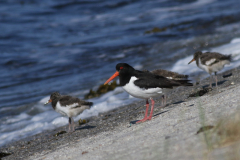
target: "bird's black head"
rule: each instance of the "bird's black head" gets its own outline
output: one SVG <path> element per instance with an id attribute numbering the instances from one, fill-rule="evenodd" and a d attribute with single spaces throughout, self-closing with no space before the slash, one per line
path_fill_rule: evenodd
<path id="1" fill-rule="evenodd" d="M 45 104 L 45 105 L 52 102 L 52 103 L 56 103 L 59 99 L 61 95 L 59 95 L 61 94 L 57 92 L 53 92 L 50 97 L 50 98 Z"/>
<path id="2" fill-rule="evenodd" d="M 202 54 L 202 52 L 201 51 L 198 51 L 194 53 L 194 59 L 197 60 L 199 56 L 200 57 Z"/>
<path id="3" fill-rule="evenodd" d="M 198 62 L 197 60 L 199 60 L 198 59 L 202 54 L 202 52 L 200 51 L 198 51 L 194 53 L 194 57 L 193 58 L 188 64 L 192 63 L 193 61 L 197 61 Z"/>
<path id="4" fill-rule="evenodd" d="M 128 64 L 126 63 L 119 63 L 116 65 L 116 69 L 119 73 L 120 71 L 121 70 L 134 70 L 134 68 Z"/>
<path id="5" fill-rule="evenodd" d="M 55 100 L 59 98 L 61 96 L 59 92 L 53 92 L 50 97 L 51 100 Z"/>
<path id="6" fill-rule="evenodd" d="M 107 84 L 116 77 L 119 76 L 120 76 L 120 86 L 122 82 L 121 78 L 125 77 L 126 81 L 127 80 L 131 79 L 129 78 L 131 75 L 131 73 L 133 73 L 135 69 L 131 66 L 126 63 L 118 63 L 116 66 L 116 70 L 117 70 L 104 84 L 106 85 Z"/>

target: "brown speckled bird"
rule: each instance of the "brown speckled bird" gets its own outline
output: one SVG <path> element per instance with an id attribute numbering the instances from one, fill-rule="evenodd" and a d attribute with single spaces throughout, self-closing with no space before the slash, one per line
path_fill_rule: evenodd
<path id="1" fill-rule="evenodd" d="M 90 108 L 93 104 L 92 102 L 88 102 L 81 100 L 78 98 L 66 95 L 60 95 L 60 93 L 56 92 L 55 92 L 51 94 L 50 98 L 45 104 L 52 102 L 52 106 L 55 111 L 65 116 L 69 117 L 69 131 L 67 132 L 75 131 L 74 126 L 74 121 L 72 117 L 74 117 L 80 114 L 86 109 L 90 109 Z"/>
<path id="2" fill-rule="evenodd" d="M 216 86 L 217 88 L 217 76 L 216 76 L 218 71 L 222 70 L 226 64 L 230 64 L 231 60 L 231 55 L 223 55 L 219 53 L 215 52 L 207 52 L 203 53 L 200 51 L 194 53 L 194 58 L 187 64 L 193 63 L 191 62 L 196 61 L 197 66 L 205 71 L 210 74 L 210 87 L 212 87 L 212 73 L 215 73 Z"/>

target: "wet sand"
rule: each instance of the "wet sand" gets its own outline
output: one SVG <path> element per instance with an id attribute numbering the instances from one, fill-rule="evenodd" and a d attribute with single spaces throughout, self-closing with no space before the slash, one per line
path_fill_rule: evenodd
<path id="1" fill-rule="evenodd" d="M 100 114 L 99 116 L 90 118 L 88 123 L 77 127 L 75 133 L 65 133 L 55 137 L 56 132 L 66 130 L 66 126 L 57 129 L 52 131 L 47 131 L 21 140 L 10 144 L 1 148 L 1 152 L 11 153 L 12 154 L 1 159 L 79 159 L 81 156 L 81 159 L 203 159 L 206 154 L 206 147 L 202 139 L 201 134 L 196 135 L 196 133 L 201 126 L 199 115 L 199 106 L 204 108 L 207 118 L 205 123 L 214 125 L 216 118 L 226 114 L 234 113 L 236 110 L 240 101 L 238 97 L 240 93 L 240 67 L 218 75 L 219 85 L 218 91 L 214 86 L 213 90 L 208 92 L 201 96 L 194 96 L 196 92 L 204 88 L 208 87 L 209 82 L 208 78 L 201 81 L 201 83 L 192 87 L 180 87 L 175 89 L 168 95 L 167 106 L 161 110 L 160 106 L 160 97 L 154 98 L 155 102 L 154 116 L 152 120 L 139 124 L 135 124 L 136 121 L 142 119 L 145 111 L 144 100 L 104 113 Z M 219 156 L 222 160 L 222 150 L 209 156 Z M 233 74 L 225 78 L 221 75 L 230 75 L 231 72 Z M 188 96 L 193 94 L 193 98 Z"/>

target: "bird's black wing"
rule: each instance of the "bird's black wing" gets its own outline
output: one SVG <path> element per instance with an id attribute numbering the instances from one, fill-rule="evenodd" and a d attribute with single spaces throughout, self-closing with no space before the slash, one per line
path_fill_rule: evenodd
<path id="1" fill-rule="evenodd" d="M 141 88 L 149 89 L 150 88 L 158 88 L 156 87 L 163 88 L 173 88 L 173 86 L 180 86 L 181 84 L 174 80 L 171 80 L 166 78 L 162 76 L 153 75 L 149 75 L 147 76 L 138 76 L 136 81 L 133 81 L 135 82 L 133 83 Z"/>
<path id="2" fill-rule="evenodd" d="M 207 52 L 202 55 L 205 55 L 201 57 L 201 59 L 204 65 L 210 66 L 223 60 L 227 60 L 231 61 L 231 55 L 223 55 L 219 53 L 215 52 Z"/>
<path id="3" fill-rule="evenodd" d="M 71 108 L 75 108 L 80 107 L 83 105 L 88 105 L 90 106 L 94 104 L 91 102 L 87 102 L 79 99 L 79 98 L 69 96 L 65 95 L 67 96 L 62 96 L 59 101 L 62 106 L 67 106 Z"/>

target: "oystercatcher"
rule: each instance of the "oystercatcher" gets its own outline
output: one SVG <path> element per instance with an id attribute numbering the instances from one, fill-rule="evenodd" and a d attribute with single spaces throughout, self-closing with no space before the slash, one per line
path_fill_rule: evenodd
<path id="1" fill-rule="evenodd" d="M 161 95 L 164 88 L 168 88 L 169 89 L 174 87 L 175 86 L 192 86 L 192 83 L 187 82 L 190 80 L 172 80 L 156 74 L 154 74 L 148 71 L 142 71 L 136 70 L 131 66 L 125 63 L 120 63 L 116 65 L 116 71 L 104 84 L 108 83 L 116 77 L 119 76 L 120 80 L 120 84 L 126 92 L 127 92 L 134 97 L 144 99 L 146 100 L 146 109 L 144 118 L 141 120 L 136 122 L 136 123 L 143 122 L 147 120 L 151 120 L 153 112 L 154 106 L 154 101 L 152 98 L 156 96 Z M 148 112 L 149 104 L 148 99 L 150 98 L 152 105 L 150 114 L 148 117 Z"/>
<path id="2" fill-rule="evenodd" d="M 231 60 L 231 55 L 223 55 L 219 53 L 215 52 L 207 52 L 203 53 L 200 51 L 198 51 L 194 53 L 194 57 L 193 58 L 188 64 L 193 63 L 191 62 L 196 61 L 197 66 L 202 69 L 206 71 L 206 72 L 210 74 L 210 87 L 212 87 L 212 75 L 213 71 L 215 74 L 216 86 L 217 88 L 217 72 L 223 69 L 226 64 L 230 64 Z"/>
<path id="3" fill-rule="evenodd" d="M 82 113 L 85 109 L 89 109 L 93 104 L 92 102 L 87 102 L 71 96 L 65 95 L 61 95 L 60 93 L 56 92 L 55 92 L 51 94 L 50 98 L 45 104 L 52 102 L 52 106 L 55 111 L 63 115 L 63 116 L 67 116 L 69 119 L 69 132 L 71 132 L 71 125 L 72 127 L 72 131 L 75 131 L 74 126 L 74 121 L 72 117 L 74 117 Z"/>

